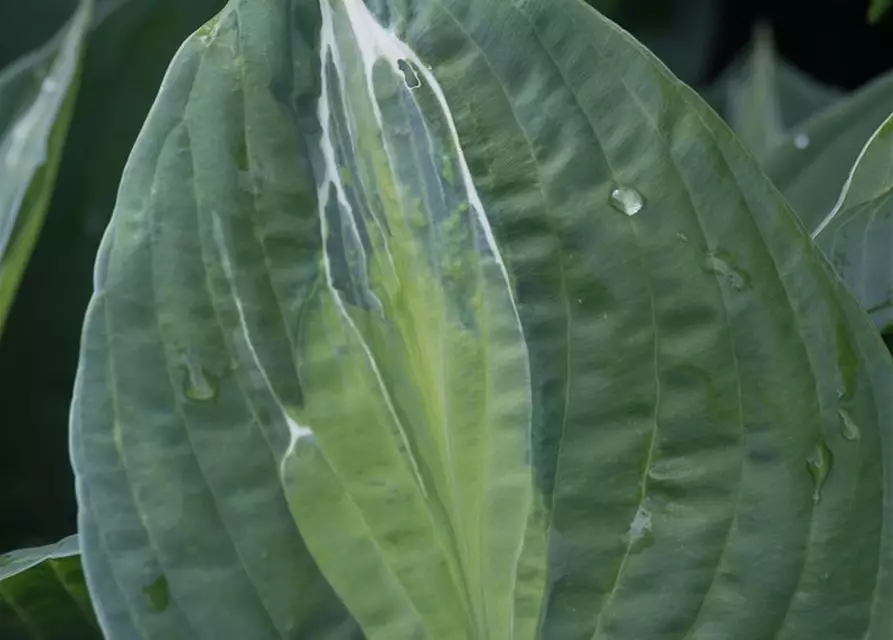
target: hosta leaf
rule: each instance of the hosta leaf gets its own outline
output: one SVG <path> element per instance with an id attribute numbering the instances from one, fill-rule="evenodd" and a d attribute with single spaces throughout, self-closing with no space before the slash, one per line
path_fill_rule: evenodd
<path id="1" fill-rule="evenodd" d="M 94 299 L 85 333 L 87 348 L 76 387 L 73 408 L 72 456 L 77 473 L 82 547 L 99 619 L 110 637 L 192 638 L 213 636 L 240 638 L 292 637 L 353 638 L 352 622 L 314 566 L 292 520 L 277 476 L 284 435 L 272 431 L 277 414 L 239 391 L 241 384 L 256 385 L 249 370 L 231 370 L 236 361 L 227 352 L 233 335 L 220 328 L 214 333 L 199 324 L 152 315 L 151 326 L 178 333 L 176 340 L 189 340 L 189 352 L 180 353 L 170 367 L 147 325 L 134 328 L 144 336 L 127 348 L 148 357 L 138 372 L 121 363 L 117 338 L 106 337 L 121 298 L 106 310 L 102 294 Z M 213 102 L 189 100 L 192 91 L 214 91 L 230 67 L 204 60 L 214 27 L 208 26 L 183 46 L 175 59 L 124 174 L 118 212 L 139 209 L 153 215 L 194 199 L 204 188 L 187 144 L 187 105 L 215 108 Z M 210 290 L 202 288 L 202 265 L 188 260 L 201 255 L 196 217 L 185 210 L 156 230 L 165 234 L 166 242 L 181 240 L 190 245 L 166 250 L 171 258 L 155 263 L 146 252 L 131 257 L 146 268 L 141 279 L 125 298 L 144 310 L 156 290 L 198 320 L 212 321 L 217 310 Z M 142 234 L 119 236 L 123 223 L 115 223 L 106 235 L 101 262 L 123 249 Z M 283 208 L 300 203 L 291 182 L 270 188 L 265 195 Z M 127 387 L 126 371 L 143 380 L 155 380 L 141 401 Z M 259 92 L 248 113 L 262 120 L 272 97 Z M 142 194 L 152 191 L 165 199 L 144 207 Z M 261 63 L 249 80 L 263 83 L 267 68 Z M 97 289 L 104 288 L 105 266 L 97 267 Z M 289 251 L 301 243 L 301 234 L 292 229 Z M 153 433 L 146 439 L 145 421 L 155 415 Z M 259 139 L 275 151 L 282 139 Z M 282 350 L 278 357 L 289 360 L 289 350 Z M 206 359 L 210 347 L 219 359 Z M 108 395 L 85 391 L 106 388 Z M 206 190 L 217 199 L 224 191 Z M 196 286 L 208 297 L 194 295 Z M 264 50 L 253 53 L 262 62 Z M 160 473 L 169 480 L 157 482 Z"/>
<path id="2" fill-rule="evenodd" d="M 890 116 L 869 141 L 856 162 L 841 194 L 838 203 L 816 232 L 816 239 L 843 278 L 858 297 L 881 331 L 889 330 L 893 324 L 893 116 Z"/>
<path id="3" fill-rule="evenodd" d="M 78 86 L 78 74 L 84 38 L 90 23 L 92 0 L 82 0 L 77 10 L 59 34 L 47 45 L 17 61 L 0 73 L 0 333 L 21 277 L 41 228 L 52 190 Z"/>
<path id="4" fill-rule="evenodd" d="M 888 73 L 818 114 L 797 128 L 765 159 L 764 168 L 773 182 L 784 194 L 809 230 L 814 231 L 833 208 L 855 161 L 871 135 L 893 110 L 893 73 Z"/>
<path id="5" fill-rule="evenodd" d="M 88 312 L 72 424 L 85 563 L 105 630 L 163 638 L 346 637 L 351 627 L 327 583 L 369 638 L 853 639 L 886 640 L 893 633 L 890 480 L 893 371 L 869 322 L 750 154 L 699 98 L 623 31 L 577 0 L 321 0 L 236 0 L 179 52 L 125 172 L 118 204 L 98 259 L 95 295 Z M 140 592 L 163 579 L 164 607 L 146 607 Z"/>
<path id="6" fill-rule="evenodd" d="M 72 536 L 53 545 L 17 551 L 0 556 L 0 636 L 6 640 L 86 640 L 103 638 L 91 606 L 78 553 L 78 537 Z"/>
<path id="7" fill-rule="evenodd" d="M 770 27 L 761 24 L 754 32 L 753 41 L 748 51 L 735 61 L 707 92 L 709 98 L 739 137 L 759 158 L 763 158 L 785 140 L 785 136 L 808 117 L 833 103 L 840 95 L 840 91 L 820 84 L 778 56 Z"/>

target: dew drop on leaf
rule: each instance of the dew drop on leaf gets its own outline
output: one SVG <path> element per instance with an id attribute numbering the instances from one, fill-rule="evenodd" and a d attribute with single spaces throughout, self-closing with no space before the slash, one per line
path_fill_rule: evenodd
<path id="1" fill-rule="evenodd" d="M 813 498 L 814 503 L 817 504 L 821 501 L 821 492 L 824 484 L 831 470 L 833 459 L 833 455 L 823 437 L 815 445 L 807 459 L 807 468 L 813 480 L 815 487 Z"/>
<path id="2" fill-rule="evenodd" d="M 203 367 L 192 362 L 187 362 L 183 391 L 186 398 L 193 401 L 202 402 L 216 399 L 219 389 L 219 382 L 216 377 L 210 373 Z"/>
<path id="3" fill-rule="evenodd" d="M 612 207 L 628 216 L 633 216 L 640 212 L 645 206 L 645 200 L 641 193 L 632 188 L 620 186 L 614 189 L 611 194 L 610 199 L 610 204 Z"/>
<path id="4" fill-rule="evenodd" d="M 749 276 L 741 270 L 734 267 L 729 260 L 716 253 L 708 252 L 705 261 L 705 272 L 717 275 L 724 279 L 732 289 L 739 291 L 749 288 L 750 282 Z"/>
<path id="5" fill-rule="evenodd" d="M 809 136 L 803 133 L 797 134 L 794 139 L 794 144 L 797 149 L 801 150 L 805 150 L 810 144 L 810 140 Z"/>
<path id="6" fill-rule="evenodd" d="M 642 503 L 639 507 L 630 524 L 629 530 L 626 535 L 626 540 L 632 553 L 637 553 L 653 545 L 654 543 L 654 537 L 651 529 L 652 525 L 652 516 L 650 511 L 646 505 Z"/>
<path id="7" fill-rule="evenodd" d="M 851 442 L 861 440 L 861 431 L 850 414 L 844 409 L 840 409 L 838 412 L 841 419 L 841 434 L 844 439 Z"/>
<path id="8" fill-rule="evenodd" d="M 167 581 L 165 576 L 161 575 L 150 584 L 142 589 L 142 593 L 150 609 L 155 612 L 162 612 L 168 608 L 170 600 Z"/>

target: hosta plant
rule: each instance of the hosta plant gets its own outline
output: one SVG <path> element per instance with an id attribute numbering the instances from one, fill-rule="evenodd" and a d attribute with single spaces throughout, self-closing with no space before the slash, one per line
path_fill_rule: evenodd
<path id="1" fill-rule="evenodd" d="M 840 239 L 844 206 L 811 212 L 823 228 L 804 223 L 721 119 L 632 37 L 578 0 L 233 0 L 224 11 L 187 41 L 175 58 L 123 175 L 117 206 L 99 254 L 71 416 L 71 445 L 80 509 L 79 545 L 97 619 L 107 638 L 266 638 L 703 640 L 888 639 L 893 633 L 893 397 L 893 367 L 874 324 L 821 249 L 823 231 Z M 846 184 L 856 209 L 886 197 L 889 150 L 880 131 Z"/>

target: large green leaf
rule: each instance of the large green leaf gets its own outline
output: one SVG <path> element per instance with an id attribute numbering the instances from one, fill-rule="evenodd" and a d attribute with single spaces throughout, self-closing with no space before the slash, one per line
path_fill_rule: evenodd
<path id="1" fill-rule="evenodd" d="M 85 565 L 106 632 L 168 638 L 344 637 L 354 633 L 326 581 L 370 638 L 847 639 L 886 640 L 893 632 L 891 548 L 892 365 L 870 323 L 751 156 L 712 111 L 624 32 L 577 0 L 377 0 L 235 0 L 178 53 L 125 172 L 116 210 L 100 251 L 72 413 L 72 449 L 78 484 Z M 161 579 L 167 606 L 147 609 L 139 593 Z"/>
<path id="2" fill-rule="evenodd" d="M 746 52 L 736 59 L 707 92 L 707 97 L 723 116 L 745 145 L 749 147 L 758 158 L 763 158 L 785 140 L 785 136 L 811 116 L 835 102 L 841 95 L 840 91 L 820 84 L 780 57 L 776 49 L 770 28 L 766 25 L 760 25 L 755 29 L 752 43 Z"/>
<path id="3" fill-rule="evenodd" d="M 78 87 L 79 68 L 84 38 L 90 24 L 92 0 L 82 0 L 78 8 L 62 30 L 51 42 L 0 72 L 0 209 L 0 334 L 23 272 L 40 231 L 53 187 Z"/>
<path id="4" fill-rule="evenodd" d="M 860 152 L 872 134 L 893 110 L 893 71 L 875 80 L 852 95 L 836 103 L 798 127 L 765 158 L 764 169 L 777 187 L 783 192 L 808 229 L 814 230 L 834 207 L 850 171 Z"/>
<path id="5" fill-rule="evenodd" d="M 92 608 L 79 557 L 77 536 L 71 536 L 54 545 L 22 550 L 0 556 L 0 636 L 5 640 L 86 640 L 103 638 Z"/>
<path id="6" fill-rule="evenodd" d="M 881 331 L 888 331 L 893 323 L 893 115 L 877 131 L 866 145 L 853 168 L 836 206 L 816 231 L 816 239 L 843 278 L 858 297 Z"/>

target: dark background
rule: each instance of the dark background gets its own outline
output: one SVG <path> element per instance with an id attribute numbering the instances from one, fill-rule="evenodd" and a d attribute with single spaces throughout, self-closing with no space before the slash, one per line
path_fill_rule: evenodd
<path id="1" fill-rule="evenodd" d="M 115 200 L 118 179 L 131 146 L 157 90 L 163 72 L 180 42 L 220 8 L 224 0 L 99 0 L 98 20 L 88 47 L 81 90 L 47 221 L 0 342 L 0 553 L 13 548 L 49 543 L 76 531 L 76 505 L 67 448 L 67 420 L 83 313 L 91 292 L 93 256 Z M 893 14 L 874 27 L 866 24 L 867 0 L 592 0 L 649 45 L 682 79 L 700 88 L 709 84 L 747 46 L 755 24 L 762 20 L 772 25 L 779 53 L 818 81 L 851 90 L 893 67 Z M 74 0 L 0 0 L 0 67 L 48 39 L 70 14 Z"/>
<path id="2" fill-rule="evenodd" d="M 873 26 L 866 24 L 867 2 L 848 0 L 728 0 L 721 11 L 713 62 L 708 73 L 715 76 L 746 42 L 754 21 L 763 18 L 771 23 L 781 55 L 823 83 L 852 89 L 893 67 L 893 21 L 889 15 L 878 24 Z"/>

